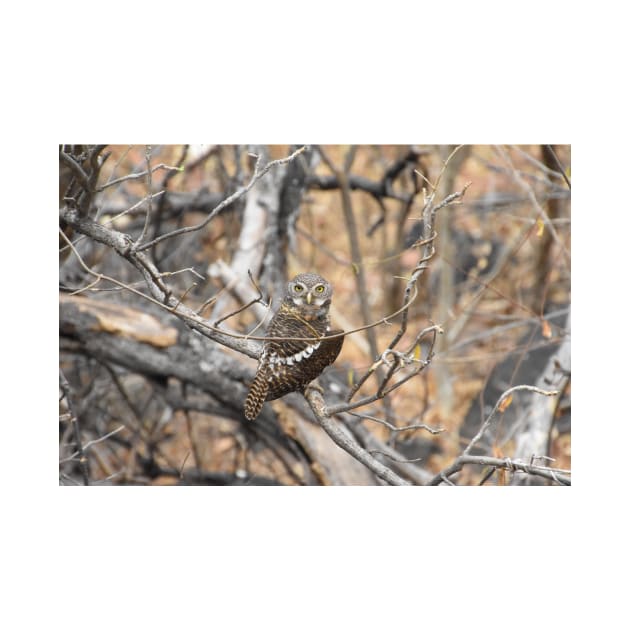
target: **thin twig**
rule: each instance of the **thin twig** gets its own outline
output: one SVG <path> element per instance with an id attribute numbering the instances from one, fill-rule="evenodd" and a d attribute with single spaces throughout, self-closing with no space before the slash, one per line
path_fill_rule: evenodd
<path id="1" fill-rule="evenodd" d="M 266 306 L 264 302 L 263 297 L 262 291 L 258 285 L 255 281 L 251 272 L 248 268 L 248 275 L 251 281 L 258 293 L 258 296 L 236 310 L 232 312 L 213 322 L 213 327 L 218 327 L 220 323 L 232 317 L 249 308 L 254 304 L 258 303 L 264 306 Z"/>
<path id="2" fill-rule="evenodd" d="M 466 465 L 472 465 L 489 466 L 495 469 L 503 469 L 512 472 L 523 472 L 528 474 L 542 477 L 554 481 L 559 484 L 569 486 L 571 485 L 570 471 L 563 470 L 540 466 L 535 466 L 524 462 L 513 460 L 509 458 L 501 458 L 482 456 L 462 455 L 456 459 L 454 463 L 445 470 L 441 472 L 430 481 L 428 485 L 438 485 L 443 482 L 453 485 L 448 478 L 458 472 Z M 487 480 L 487 474 L 483 481 Z"/>
<path id="3" fill-rule="evenodd" d="M 510 145 L 510 148 L 520 155 L 524 159 L 532 164 L 547 175 L 550 175 L 559 179 L 563 178 L 570 189 L 570 183 L 563 172 L 563 169 L 558 160 L 557 157 L 553 151 L 551 145 L 545 145 L 546 147 L 553 155 L 555 163 L 559 166 L 559 170 L 555 170 L 535 158 L 522 148 L 516 145 Z M 556 186 L 550 179 L 548 182 L 550 186 Z"/>
<path id="4" fill-rule="evenodd" d="M 132 206 L 120 212 L 106 221 L 101 222 L 103 226 L 108 226 L 115 222 L 118 219 L 134 211 L 151 199 L 156 198 L 164 194 L 165 190 L 162 190 L 150 195 L 145 196 Z M 85 235 L 81 235 L 72 242 L 76 245 L 84 239 L 89 237 Z M 63 253 L 70 245 L 65 245 L 59 249 L 59 253 Z"/>
<path id="5" fill-rule="evenodd" d="M 546 145 L 558 168 L 558 172 L 562 175 L 569 189 L 571 189 L 571 182 L 565 171 L 565 169 L 556 154 L 554 150 L 552 145 Z"/>
<path id="6" fill-rule="evenodd" d="M 165 170 L 171 172 L 178 173 L 183 171 L 182 166 L 172 166 L 161 163 L 152 167 L 148 166 L 147 170 L 136 173 L 129 174 L 118 178 L 114 180 L 111 180 L 100 186 L 95 189 L 95 192 L 100 192 L 112 186 L 121 184 L 126 181 L 140 179 L 146 177 L 159 170 Z"/>
<path id="7" fill-rule="evenodd" d="M 83 446 L 82 451 L 77 450 L 59 463 L 70 461 L 76 459 L 77 456 L 79 456 L 79 461 L 83 455 L 82 453 L 89 449 L 89 448 L 106 440 L 126 428 L 125 425 L 120 425 L 120 426 L 106 434 L 98 438 L 89 441 Z"/>
<path id="8" fill-rule="evenodd" d="M 437 428 L 431 427 L 425 424 L 414 424 L 397 427 L 383 419 L 372 416 L 367 414 L 351 412 L 349 410 L 348 414 L 357 417 L 357 418 L 369 420 L 377 422 L 385 426 L 393 432 L 400 432 L 419 429 L 423 429 L 435 435 L 445 431 L 447 429 L 441 428 Z"/>
<path id="9" fill-rule="evenodd" d="M 523 390 L 532 392 L 546 396 L 555 396 L 559 393 L 556 390 L 548 391 L 529 385 L 517 385 L 506 390 L 499 398 L 493 409 L 484 422 L 477 433 L 472 439 L 468 445 L 464 450 L 462 454 L 464 456 L 468 455 L 476 443 L 480 440 L 492 421 L 494 417 L 501 407 L 504 401 L 515 392 Z"/>
<path id="10" fill-rule="evenodd" d="M 523 179 L 515 167 L 507 151 L 500 147 L 496 147 L 496 150 L 510 167 L 513 179 L 521 186 L 528 197 L 532 205 L 535 209 L 540 219 L 548 230 L 563 254 L 566 260 L 570 263 L 571 256 L 566 246 L 559 236 L 553 224 L 550 220 L 548 215 L 537 200 L 535 193 L 531 185 Z"/>
<path id="11" fill-rule="evenodd" d="M 141 233 L 133 245 L 132 250 L 134 252 L 139 248 L 147 233 L 152 214 L 152 184 L 151 155 L 151 146 L 146 144 L 145 152 L 145 156 L 147 164 L 147 172 L 146 170 L 147 178 L 148 202 L 148 208 L 145 217 L 144 225 Z"/>
<path id="12" fill-rule="evenodd" d="M 249 191 L 257 181 L 267 173 L 272 168 L 276 166 L 285 164 L 291 161 L 306 150 L 307 146 L 303 146 L 285 158 L 271 161 L 260 170 L 259 163 L 260 159 L 257 160 L 253 177 L 246 186 L 240 188 L 221 202 L 198 224 L 177 229 L 157 237 L 137 249 L 141 252 L 167 239 L 187 233 L 199 230 L 209 223 L 216 215 L 239 199 Z"/>
<path id="13" fill-rule="evenodd" d="M 60 386 L 65 396 L 69 411 L 71 415 L 70 421 L 72 425 L 75 442 L 79 459 L 79 464 L 84 486 L 90 485 L 89 478 L 89 471 L 83 445 L 81 439 L 78 415 L 72 399 L 70 386 L 61 368 L 59 370 L 59 378 Z"/>

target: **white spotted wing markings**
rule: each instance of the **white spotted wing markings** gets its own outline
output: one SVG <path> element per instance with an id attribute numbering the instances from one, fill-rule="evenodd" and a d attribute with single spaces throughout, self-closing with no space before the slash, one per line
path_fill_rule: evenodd
<path id="1" fill-rule="evenodd" d="M 270 365 L 283 364 L 291 366 L 312 355 L 314 351 L 320 347 L 321 342 L 316 342 L 318 343 L 308 345 L 301 351 L 289 356 L 280 356 L 274 351 L 269 352 L 265 349 L 261 358 L 264 362 L 265 359 Z M 330 326 L 327 326 L 326 333 L 330 332 Z"/>
<path id="2" fill-rule="evenodd" d="M 271 352 L 267 358 L 269 364 L 285 364 L 291 366 L 298 363 L 302 360 L 311 356 L 315 350 L 319 348 L 320 342 L 309 345 L 301 351 L 289 356 L 280 356 L 275 352 Z"/>

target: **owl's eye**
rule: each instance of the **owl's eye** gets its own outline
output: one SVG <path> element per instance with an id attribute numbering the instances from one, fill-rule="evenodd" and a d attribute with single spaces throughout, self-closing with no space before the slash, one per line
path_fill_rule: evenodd
<path id="1" fill-rule="evenodd" d="M 319 285 L 315 288 L 315 292 L 317 293 L 321 293 L 324 292 L 324 287 L 323 285 Z"/>
<path id="2" fill-rule="evenodd" d="M 297 292 L 301 292 L 303 289 L 304 288 L 300 285 L 295 285 L 294 287 L 294 291 Z"/>

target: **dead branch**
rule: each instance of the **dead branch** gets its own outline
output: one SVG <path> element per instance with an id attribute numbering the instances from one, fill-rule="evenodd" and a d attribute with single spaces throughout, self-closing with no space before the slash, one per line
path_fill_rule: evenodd
<path id="1" fill-rule="evenodd" d="M 534 386 L 526 385 L 518 385 L 508 389 L 500 396 L 491 412 L 483 423 L 479 430 L 459 457 L 448 467 L 437 475 L 430 481 L 428 485 L 438 485 L 443 482 L 447 482 L 452 475 L 460 471 L 466 464 L 477 464 L 514 471 L 519 470 L 526 473 L 546 477 L 564 485 L 570 485 L 570 480 L 562 475 L 565 471 L 560 471 L 525 463 L 521 461 L 509 458 L 496 458 L 471 455 L 470 452 L 490 426 L 495 416 L 509 406 L 513 394 L 518 391 L 527 391 L 546 396 L 556 396 L 558 391 L 547 391 Z"/>
<path id="2" fill-rule="evenodd" d="M 488 466 L 494 469 L 503 469 L 512 472 L 522 472 L 530 475 L 539 476 L 554 481 L 560 485 L 571 486 L 570 471 L 538 466 L 509 458 L 500 458 L 484 456 L 462 455 L 457 458 L 453 464 L 433 478 L 428 485 L 434 486 L 443 483 L 453 485 L 449 478 L 453 475 L 462 470 L 465 465 L 471 465 Z"/>
<path id="3" fill-rule="evenodd" d="M 503 405 L 508 405 L 514 392 L 523 390 L 533 392 L 545 396 L 556 396 L 559 391 L 547 391 L 534 386 L 526 385 L 517 385 L 508 389 L 500 396 L 491 412 L 483 423 L 476 435 L 472 439 L 468 445 L 464 450 L 462 454 L 467 455 L 471 452 L 472 448 L 477 444 L 492 422 L 497 413 L 502 409 Z"/>
<path id="4" fill-rule="evenodd" d="M 308 388 L 305 396 L 318 422 L 335 443 L 349 453 L 356 459 L 365 465 L 376 475 L 391 485 L 409 485 L 409 483 L 377 460 L 353 440 L 332 420 L 331 415 L 325 406 L 325 403 L 321 393 L 314 388 Z"/>
<path id="5" fill-rule="evenodd" d="M 372 432 L 365 427 L 355 418 L 348 418 L 349 414 L 344 414 L 340 417 L 345 417 L 346 421 L 346 425 L 355 437 L 366 450 L 379 451 L 389 458 L 388 466 L 402 477 L 409 480 L 412 484 L 422 486 L 426 484 L 432 477 L 431 473 L 417 466 L 411 466 L 406 463 L 402 462 L 403 456 L 391 446 L 380 439 Z"/>
<path id="6" fill-rule="evenodd" d="M 86 447 L 82 443 L 78 415 L 72 398 L 72 394 L 70 386 L 61 368 L 59 374 L 60 387 L 62 391 L 68 407 L 72 429 L 74 434 L 75 444 L 77 449 L 76 453 L 84 485 L 90 485 L 89 478 L 89 473 L 87 459 L 84 452 Z"/>
<path id="7" fill-rule="evenodd" d="M 567 264 L 570 264 L 570 253 L 567 249 L 564 243 L 560 238 L 554 225 L 550 220 L 548 215 L 538 201 L 535 193 L 532 187 L 520 174 L 515 167 L 508 153 L 502 147 L 496 147 L 497 151 L 508 165 L 514 179 L 524 191 L 536 212 L 538 218 L 544 222 L 545 228 L 549 230 L 553 238 L 563 255 Z"/>
<path id="8" fill-rule="evenodd" d="M 138 251 L 141 252 L 158 244 L 167 239 L 187 233 L 199 230 L 205 226 L 216 216 L 226 208 L 241 198 L 271 169 L 279 165 L 285 164 L 289 162 L 305 151 L 307 147 L 303 146 L 287 157 L 269 162 L 262 169 L 260 164 L 261 158 L 257 159 L 253 175 L 249 182 L 246 186 L 240 188 L 225 199 L 211 211 L 205 219 L 196 225 L 178 229 L 159 236 L 138 248 Z"/>

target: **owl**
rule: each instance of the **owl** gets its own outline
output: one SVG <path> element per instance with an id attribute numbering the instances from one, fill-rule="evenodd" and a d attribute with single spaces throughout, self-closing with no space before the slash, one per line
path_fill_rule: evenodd
<path id="1" fill-rule="evenodd" d="M 312 273 L 304 273 L 298 275 L 288 282 L 281 306 L 272 318 L 265 337 L 289 338 L 293 337 L 312 338 L 312 340 L 265 340 L 256 373 L 245 402 L 245 417 L 252 421 L 258 416 L 265 401 L 273 400 L 295 391 L 304 392 L 307 385 L 337 358 L 343 344 L 344 336 L 331 339 L 317 339 L 323 336 L 343 333 L 342 329 L 331 331 L 330 326 L 329 309 L 333 291 L 332 286 L 322 276 Z"/>

